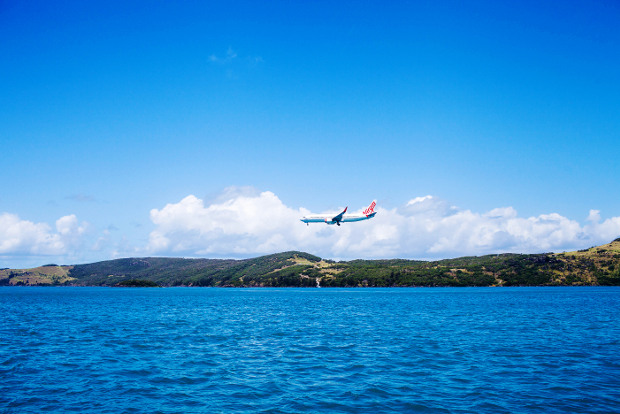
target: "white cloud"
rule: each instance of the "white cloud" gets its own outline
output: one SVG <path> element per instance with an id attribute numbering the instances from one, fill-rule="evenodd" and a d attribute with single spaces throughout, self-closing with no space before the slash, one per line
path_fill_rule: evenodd
<path id="1" fill-rule="evenodd" d="M 591 210 L 587 220 L 589 224 L 585 226 L 585 231 L 589 234 L 596 234 L 598 238 L 603 240 L 610 239 L 614 239 L 620 236 L 620 217 L 613 217 L 600 222 L 601 218 L 599 210 Z"/>
<path id="2" fill-rule="evenodd" d="M 226 64 L 232 62 L 233 60 L 237 58 L 237 53 L 230 47 L 229 47 L 224 57 L 218 57 L 217 55 L 213 54 L 209 56 L 209 61 L 214 63 L 221 64 Z"/>
<path id="3" fill-rule="evenodd" d="M 37 223 L 20 219 L 18 215 L 3 212 L 0 216 L 0 254 L 12 256 L 17 255 L 64 255 L 70 252 L 71 248 L 76 246 L 86 229 L 87 223 L 79 224 L 76 215 L 70 215 L 59 218 L 56 222 L 56 232 L 46 223 Z"/>
<path id="4" fill-rule="evenodd" d="M 302 233 L 291 228 L 291 223 L 301 224 L 298 220 L 301 213 L 287 207 L 271 192 L 265 192 L 255 195 L 248 195 L 242 190 L 235 194 L 231 194 L 232 189 L 228 189 L 225 197 L 219 197 L 217 201 L 208 206 L 201 200 L 192 195 L 186 197 L 176 204 L 168 204 L 162 210 L 151 209 L 151 219 L 157 228 L 150 235 L 149 249 L 155 252 L 165 250 L 201 254 L 240 254 L 263 253 L 288 249 L 297 243 Z"/>
<path id="5" fill-rule="evenodd" d="M 590 210 L 588 217 L 586 220 L 590 222 L 595 223 L 599 222 L 601 218 L 599 210 Z"/>
<path id="6" fill-rule="evenodd" d="M 56 228 L 59 234 L 63 236 L 71 238 L 75 238 L 81 235 L 85 232 L 86 228 L 84 223 L 80 225 L 76 216 L 74 215 L 70 215 L 59 218 L 56 222 Z"/>
<path id="7" fill-rule="evenodd" d="M 556 213 L 545 214 L 535 217 L 520 217 L 513 207 L 500 207 L 481 213 L 460 209 L 437 197 L 429 195 L 412 199 L 401 208 L 387 209 L 379 205 L 375 219 L 358 223 L 345 223 L 341 226 L 305 225 L 298 220 L 310 212 L 303 208 L 296 209 L 286 206 L 273 192 L 259 192 L 251 188 L 231 187 L 208 204 L 193 195 L 159 209 L 151 209 L 151 220 L 156 225 L 150 236 L 147 251 L 152 254 L 174 254 L 227 257 L 259 255 L 289 250 L 301 250 L 327 258 L 347 259 L 360 258 L 439 258 L 507 252 L 530 253 L 569 250 L 607 242 L 620 235 L 620 216 L 600 222 L 599 211 L 591 211 L 585 226 Z"/>
<path id="8" fill-rule="evenodd" d="M 432 200 L 433 200 L 433 196 L 429 195 L 421 197 L 416 197 L 410 200 L 407 204 L 407 206 L 413 206 L 411 205 L 421 204 L 427 201 Z"/>
<path id="9" fill-rule="evenodd" d="M 298 219 L 310 213 L 308 209 L 288 207 L 272 191 L 261 192 L 251 187 L 231 187 L 206 201 L 192 195 L 149 212 L 153 227 L 146 241 L 132 238 L 112 226 L 95 234 L 87 223 L 80 222 L 74 214 L 61 217 L 53 223 L 31 222 L 11 213 L 0 213 L 0 266 L 23 267 L 40 265 L 44 262 L 79 263 L 123 257 L 153 255 L 209 257 L 251 257 L 290 250 L 298 250 L 333 259 L 380 258 L 397 258 L 432 259 L 508 252 L 527 253 L 576 250 L 608 242 L 620 236 L 620 217 L 603 218 L 599 210 L 592 210 L 579 222 L 556 213 L 550 213 L 532 217 L 521 217 L 513 207 L 500 207 L 481 212 L 458 208 L 438 197 L 430 195 L 414 198 L 397 208 L 385 208 L 379 199 L 376 218 L 358 223 L 344 223 L 341 227 L 316 224 L 307 226 Z M 348 212 L 360 212 L 368 206 L 359 205 Z"/>

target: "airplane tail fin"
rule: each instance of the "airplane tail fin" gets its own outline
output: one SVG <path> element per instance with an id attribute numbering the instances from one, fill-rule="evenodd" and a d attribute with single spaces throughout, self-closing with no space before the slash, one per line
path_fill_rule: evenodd
<path id="1" fill-rule="evenodd" d="M 375 206 L 376 206 L 376 200 L 373 200 L 369 207 L 363 211 L 363 214 L 367 216 L 373 214 Z"/>

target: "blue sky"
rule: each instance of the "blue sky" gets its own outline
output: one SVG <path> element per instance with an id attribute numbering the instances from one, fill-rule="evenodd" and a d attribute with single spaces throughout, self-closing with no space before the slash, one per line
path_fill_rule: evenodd
<path id="1" fill-rule="evenodd" d="M 0 267 L 27 267 L 51 262 L 78 263 L 128 256 L 247 257 L 294 249 L 336 259 L 388 257 L 437 258 L 503 252 L 563 251 L 604 243 L 620 235 L 620 27 L 620 5 L 615 1 L 520 2 L 450 1 L 428 2 L 267 2 L 10 2 L 0 2 L 0 128 Z M 362 209 L 377 198 L 379 213 L 375 219 L 343 228 L 306 226 L 297 220 L 302 213 Z"/>

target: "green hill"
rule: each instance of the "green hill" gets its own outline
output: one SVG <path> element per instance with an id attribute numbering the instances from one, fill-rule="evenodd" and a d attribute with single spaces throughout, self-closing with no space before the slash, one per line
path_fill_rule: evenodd
<path id="1" fill-rule="evenodd" d="M 0 285 L 60 285 L 83 286 L 117 286 L 143 284 L 163 286 L 276 287 L 336 287 L 447 286 L 537 286 L 572 285 L 620 285 L 620 238 L 611 243 L 576 252 L 533 254 L 502 254 L 431 261 L 421 261 L 397 259 L 387 260 L 358 260 L 338 262 L 327 261 L 307 253 L 292 251 L 243 260 L 162 258 L 126 258 L 81 265 L 65 266 L 49 265 L 31 269 L 0 269 Z"/>

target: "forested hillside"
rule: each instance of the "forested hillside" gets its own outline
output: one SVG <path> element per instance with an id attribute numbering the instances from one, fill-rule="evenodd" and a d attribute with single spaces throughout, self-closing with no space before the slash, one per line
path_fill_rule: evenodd
<path id="1" fill-rule="evenodd" d="M 82 265 L 60 266 L 52 264 L 33 269 L 0 269 L 0 285 L 126 286 L 207 286 L 230 287 L 366 287 L 433 286 L 539 286 L 562 285 L 620 285 L 620 238 L 608 244 L 570 253 L 518 254 L 503 254 L 432 261 L 422 261 L 395 259 L 389 260 L 359 260 L 336 262 L 322 259 L 307 253 L 292 251 L 243 260 L 162 258 L 127 258 Z"/>

